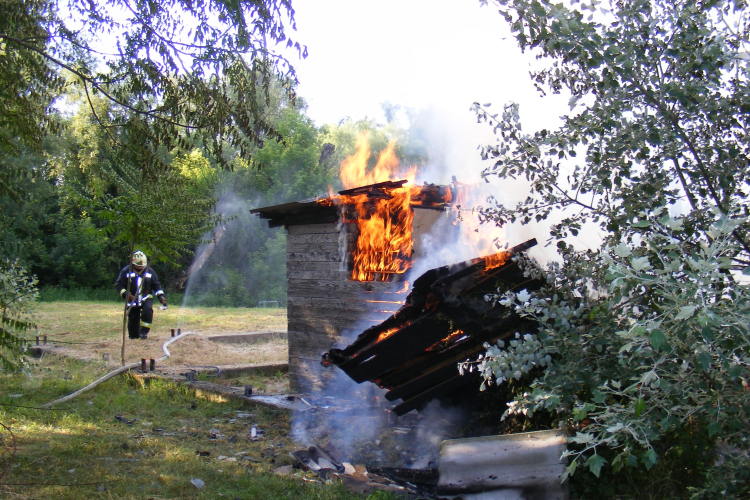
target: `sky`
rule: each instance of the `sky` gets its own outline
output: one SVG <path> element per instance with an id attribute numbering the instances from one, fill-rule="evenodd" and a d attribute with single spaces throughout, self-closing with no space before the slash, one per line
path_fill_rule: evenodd
<path id="1" fill-rule="evenodd" d="M 309 115 L 319 123 L 334 123 L 347 116 L 357 119 L 366 116 L 381 118 L 380 103 L 387 101 L 419 109 L 436 107 L 453 118 L 463 115 L 472 116 L 468 109 L 472 102 L 490 102 L 498 106 L 507 101 L 521 102 L 522 109 L 536 107 L 535 111 L 527 117 L 530 125 L 539 126 L 557 110 L 544 109 L 528 75 L 530 56 L 521 54 L 504 20 L 493 7 L 480 7 L 479 0 L 380 0 L 376 2 L 345 0 L 295 0 L 298 40 L 308 46 L 309 57 L 296 63 L 300 81 L 299 91 L 309 104 Z"/>

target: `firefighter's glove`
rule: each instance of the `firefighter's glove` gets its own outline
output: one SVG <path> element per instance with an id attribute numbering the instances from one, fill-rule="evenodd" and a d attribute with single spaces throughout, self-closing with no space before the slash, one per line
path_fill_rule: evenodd
<path id="1" fill-rule="evenodd" d="M 162 305 L 160 308 L 162 310 L 166 310 L 167 308 L 167 303 L 166 299 L 162 296 L 159 296 L 159 299 Z"/>
<path id="2" fill-rule="evenodd" d="M 128 303 L 132 303 L 135 302 L 135 296 L 129 293 L 127 295 L 127 301 Z"/>

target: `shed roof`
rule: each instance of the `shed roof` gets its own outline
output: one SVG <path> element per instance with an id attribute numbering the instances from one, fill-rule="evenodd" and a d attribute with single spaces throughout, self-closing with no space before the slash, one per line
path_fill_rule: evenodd
<path id="1" fill-rule="evenodd" d="M 336 223 L 338 219 L 338 208 L 331 198 L 311 198 L 305 200 L 258 208 L 249 211 L 254 214 L 258 214 L 262 218 L 268 220 L 269 227 L 331 223 Z M 445 193 L 446 186 L 425 183 L 421 188 L 420 194 L 412 198 L 414 208 L 424 208 L 442 210 L 447 204 L 442 197 Z M 399 188 L 408 181 L 401 180 L 399 181 L 388 181 L 337 192 L 341 195 L 356 195 L 365 194 L 372 198 L 381 198 L 385 190 Z"/>

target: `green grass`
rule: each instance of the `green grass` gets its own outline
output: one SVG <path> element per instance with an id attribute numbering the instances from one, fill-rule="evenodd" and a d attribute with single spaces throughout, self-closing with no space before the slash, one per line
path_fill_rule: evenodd
<path id="1" fill-rule="evenodd" d="M 288 452 L 298 448 L 289 437 L 290 418 L 286 411 L 234 401 L 219 403 L 197 398 L 184 386 L 161 380 L 141 380 L 128 376 L 120 376 L 107 382 L 52 411 L 19 407 L 36 407 L 76 390 L 103 374 L 102 367 L 47 355 L 40 360 L 33 360 L 26 374 L 0 373 L 0 422 L 9 427 L 16 441 L 14 456 L 11 433 L 0 428 L 0 471 L 8 465 L 7 473 L 0 481 L 0 497 L 19 500 L 49 498 L 58 500 L 89 498 L 116 499 L 216 499 L 288 499 L 305 498 L 327 500 L 363 498 L 346 491 L 340 484 L 323 485 L 304 481 L 315 477 L 310 473 L 296 472 L 290 476 L 279 476 L 270 472 L 278 466 L 294 463 Z M 252 424 L 265 432 L 261 440 L 251 441 L 247 436 Z M 205 487 L 198 490 L 190 482 L 193 477 L 205 481 Z M 132 421 L 132 426 L 116 420 L 116 415 Z M 369 498 L 394 498 L 379 493 Z M 218 460 L 220 456 L 238 459 L 234 461 Z M 201 457 L 195 452 L 208 452 L 211 456 Z M 221 437 L 212 439 L 217 432 Z"/>
<path id="2" fill-rule="evenodd" d="M 39 295 L 38 300 L 41 302 L 102 302 L 121 303 L 122 299 L 117 293 L 114 287 L 98 288 L 84 288 L 68 289 L 56 287 L 44 287 L 39 290 Z M 170 302 L 176 305 L 182 304 L 184 294 L 173 292 L 169 294 Z"/>
<path id="3" fill-rule="evenodd" d="M 30 331 L 27 336 L 44 335 L 66 341 L 86 341 L 103 338 L 112 338 L 121 335 L 124 302 L 113 303 L 111 302 L 69 301 L 67 302 L 38 302 L 35 306 L 32 320 L 37 326 L 37 332 Z M 172 328 L 181 328 L 184 332 L 193 331 L 206 334 L 227 333 L 237 333 L 264 330 L 286 330 L 286 310 L 281 308 L 266 309 L 254 308 L 184 308 L 177 305 L 170 305 L 166 311 L 155 310 L 153 324 L 154 332 L 167 332 Z"/>

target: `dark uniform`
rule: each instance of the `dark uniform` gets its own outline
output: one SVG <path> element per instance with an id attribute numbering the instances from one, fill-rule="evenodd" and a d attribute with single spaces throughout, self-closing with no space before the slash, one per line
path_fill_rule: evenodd
<path id="1" fill-rule="evenodd" d="M 120 272 L 115 284 L 118 293 L 127 300 L 127 293 L 128 277 L 130 277 L 130 293 L 135 299 L 128 305 L 131 307 L 128 316 L 128 331 L 130 339 L 146 339 L 151 327 L 153 316 L 153 299 L 158 298 L 162 300 L 159 296 L 164 294 L 156 273 L 148 266 L 141 272 L 131 271 L 129 266 L 125 266 Z"/>

